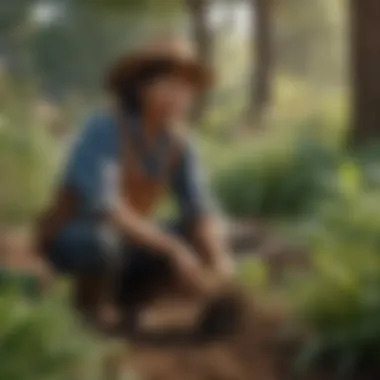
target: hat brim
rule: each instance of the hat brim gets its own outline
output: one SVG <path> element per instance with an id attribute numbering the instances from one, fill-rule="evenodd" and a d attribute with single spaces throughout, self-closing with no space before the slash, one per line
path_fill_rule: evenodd
<path id="1" fill-rule="evenodd" d="M 106 87 L 111 93 L 120 94 L 120 90 L 124 89 L 126 84 L 134 80 L 146 68 L 155 64 L 159 64 L 163 62 L 170 64 L 170 73 L 184 79 L 194 86 L 197 91 L 204 92 L 210 89 L 214 85 L 215 77 L 213 70 L 207 65 L 196 59 L 186 57 L 176 57 L 168 55 L 152 54 L 141 54 L 136 56 L 125 56 L 118 60 L 109 71 L 106 81 Z"/>

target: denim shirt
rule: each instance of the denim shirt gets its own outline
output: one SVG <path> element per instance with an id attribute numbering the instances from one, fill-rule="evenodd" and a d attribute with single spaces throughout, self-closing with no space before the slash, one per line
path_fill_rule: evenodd
<path id="1" fill-rule="evenodd" d="M 76 142 L 71 152 L 64 174 L 63 182 L 65 186 L 73 188 L 77 191 L 81 199 L 78 218 L 103 212 L 109 209 L 118 195 L 119 185 L 119 162 L 122 140 L 120 129 L 115 118 L 111 114 L 103 113 L 91 118 Z M 172 191 L 178 203 L 181 219 L 190 220 L 210 211 L 213 204 L 210 194 L 204 180 L 193 144 L 188 143 L 182 153 L 179 160 L 179 164 L 171 174 L 170 183 Z M 161 151 L 155 155 L 150 156 L 148 162 L 153 168 L 160 159 L 164 164 L 169 160 L 162 160 L 162 156 L 170 153 Z M 156 170 L 148 170 L 148 176 L 160 176 L 160 172 Z M 142 130 L 143 126 L 138 123 L 134 122 L 134 132 L 138 129 Z"/>

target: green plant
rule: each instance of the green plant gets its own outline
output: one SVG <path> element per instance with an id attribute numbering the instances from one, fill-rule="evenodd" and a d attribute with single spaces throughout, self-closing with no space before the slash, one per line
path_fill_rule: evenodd
<path id="1" fill-rule="evenodd" d="M 57 143 L 48 134 L 42 125 L 37 125 L 33 119 L 20 121 L 14 117 L 6 118 L 0 132 L 0 176 L 7 179 L 2 184 L 0 191 L 0 222 L 9 224 L 14 223 L 23 223 L 31 221 L 36 213 L 47 200 L 53 177 L 52 173 L 57 166 L 59 156 Z M 27 106 L 20 104 L 19 113 L 27 113 Z"/>
<path id="2" fill-rule="evenodd" d="M 331 366 L 339 375 L 346 376 L 354 371 L 370 371 L 378 376 L 380 372 L 378 357 L 380 350 L 380 321 L 378 317 L 380 312 L 380 258 L 378 254 L 380 247 L 380 201 L 380 192 L 367 192 L 357 187 L 353 192 L 353 176 L 347 176 L 341 187 L 340 196 L 333 201 L 326 203 L 317 216 L 314 232 L 311 236 L 311 246 L 313 250 L 315 274 L 306 280 L 302 278 L 302 283 L 296 280 L 292 295 L 296 294 L 299 311 L 302 320 L 314 330 L 315 336 L 307 346 L 298 363 L 302 369 L 319 362 Z"/>
<path id="3" fill-rule="evenodd" d="M 339 160 L 339 153 L 328 147 L 309 138 L 302 138 L 289 139 L 287 143 L 283 140 L 270 138 L 266 143 L 252 148 L 252 152 L 236 158 L 227 168 L 221 169 L 217 172 L 215 180 L 215 188 L 223 206 L 230 214 L 241 217 L 293 216 L 306 213 L 322 198 L 329 192 L 329 182 L 333 177 L 333 172 Z"/>
<path id="4" fill-rule="evenodd" d="M 103 358 L 110 349 L 110 344 L 105 344 L 91 334 L 81 325 L 69 308 L 66 300 L 61 297 L 51 297 L 42 299 L 38 301 L 26 298 L 14 288 L 2 288 L 0 298 L 0 378 L 16 380 L 71 380 L 76 379 L 87 380 L 105 379 Z"/>

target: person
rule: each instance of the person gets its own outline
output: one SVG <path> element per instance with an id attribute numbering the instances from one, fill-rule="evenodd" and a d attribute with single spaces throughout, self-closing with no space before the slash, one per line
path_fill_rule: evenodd
<path id="1" fill-rule="evenodd" d="M 198 99 L 210 88 L 213 82 L 213 74 L 182 41 L 158 42 L 136 53 L 124 56 L 113 65 L 107 76 L 106 85 L 113 101 L 88 121 L 71 153 L 53 204 L 40 220 L 38 236 L 43 253 L 58 272 L 71 274 L 83 283 L 80 289 L 89 288 L 96 298 L 103 289 L 118 286 L 119 301 L 130 306 L 139 298 L 137 294 L 144 291 L 147 282 L 171 279 L 173 287 L 190 296 L 208 297 L 225 280 L 233 275 L 233 263 L 222 230 L 220 217 L 204 178 L 189 127 L 185 123 Z M 180 212 L 178 218 L 163 225 L 155 221 L 154 211 L 167 193 L 174 195 Z M 78 301 L 87 310 L 99 306 L 99 300 Z"/>

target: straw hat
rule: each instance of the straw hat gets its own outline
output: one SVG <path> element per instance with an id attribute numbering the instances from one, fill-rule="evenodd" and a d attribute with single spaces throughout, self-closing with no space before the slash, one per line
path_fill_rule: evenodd
<path id="1" fill-rule="evenodd" d="M 191 47 L 183 41 L 175 40 L 164 40 L 149 45 L 143 49 L 123 56 L 113 65 L 108 73 L 106 80 L 106 85 L 109 91 L 116 95 L 122 94 L 125 88 L 148 69 L 162 64 L 171 69 L 168 70 L 172 73 L 185 78 L 197 88 L 201 93 L 207 90 L 212 86 L 214 79 L 214 74 L 212 70 L 208 65 L 198 58 Z"/>

